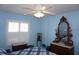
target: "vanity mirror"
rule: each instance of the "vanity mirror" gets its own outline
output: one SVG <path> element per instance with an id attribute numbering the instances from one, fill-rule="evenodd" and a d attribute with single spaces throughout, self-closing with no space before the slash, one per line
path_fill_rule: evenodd
<path id="1" fill-rule="evenodd" d="M 61 17 L 60 21 L 58 25 L 58 28 L 56 30 L 56 39 L 52 42 L 62 42 L 66 45 L 71 46 L 73 45 L 73 41 L 71 40 L 72 36 L 71 30 L 72 31 L 70 26 L 67 20 L 63 15 L 62 18 Z"/>

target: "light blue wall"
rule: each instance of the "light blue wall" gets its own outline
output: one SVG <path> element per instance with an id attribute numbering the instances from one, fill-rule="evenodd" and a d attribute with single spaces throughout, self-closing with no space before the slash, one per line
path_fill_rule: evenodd
<path id="1" fill-rule="evenodd" d="M 40 20 L 39 20 L 36 18 L 32 16 L 24 16 L 10 13 L 4 12 L 0 12 L 0 48 L 5 48 L 6 49 L 7 48 L 6 39 L 7 39 L 6 36 L 6 31 L 7 27 L 6 29 L 6 24 L 8 20 L 19 20 L 17 21 L 21 20 L 19 21 L 24 21 L 28 23 L 29 23 L 29 32 L 30 36 L 29 40 L 29 44 L 35 45 L 36 43 L 36 33 L 39 32 L 40 32 Z"/>
<path id="2" fill-rule="evenodd" d="M 73 38 L 72 38 L 74 45 L 75 50 L 75 54 L 79 54 L 79 11 L 72 11 L 74 12 L 69 12 L 57 15 L 58 16 L 50 16 L 43 18 L 42 22 L 41 20 L 42 26 L 41 32 L 42 32 L 44 36 L 43 37 L 43 41 L 46 45 L 50 45 L 50 44 L 55 38 L 55 29 L 57 26 L 59 22 L 61 17 L 64 16 L 65 16 L 70 24 L 71 28 L 72 28 Z"/>
<path id="3" fill-rule="evenodd" d="M 55 36 L 55 28 L 56 28 L 59 21 L 60 20 L 57 20 L 56 16 L 48 16 L 44 18 L 41 20 L 41 31 L 43 34 L 43 43 L 46 45 L 50 45 L 50 43 L 54 40 Z"/>
<path id="4" fill-rule="evenodd" d="M 74 44 L 75 49 L 75 53 L 78 54 L 79 54 L 79 31 L 78 33 L 79 29 L 79 11 L 72 11 L 74 12 L 63 13 L 56 16 L 49 16 L 39 19 L 32 16 L 26 16 L 14 14 L 5 12 L 0 12 L 0 48 L 5 48 L 6 49 L 7 48 L 6 41 L 6 22 L 8 19 L 17 20 L 22 20 L 29 23 L 30 25 L 29 31 L 30 35 L 29 41 L 30 40 L 29 44 L 36 45 L 36 33 L 38 32 L 42 32 L 43 34 L 43 44 L 46 44 L 47 46 L 51 44 L 50 43 L 55 39 L 55 28 L 57 28 L 57 26 L 60 20 L 61 16 L 65 16 L 68 20 L 68 22 L 69 22 L 72 29 L 73 37 L 72 39 Z"/>

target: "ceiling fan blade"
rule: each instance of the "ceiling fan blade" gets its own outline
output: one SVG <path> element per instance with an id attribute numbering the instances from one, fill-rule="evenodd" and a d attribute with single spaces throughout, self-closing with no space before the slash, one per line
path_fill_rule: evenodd
<path id="1" fill-rule="evenodd" d="M 55 16 L 57 14 L 46 11 L 43 11 L 42 13 L 47 14 L 53 16 Z"/>
<path id="2" fill-rule="evenodd" d="M 34 9 L 25 7 L 22 9 L 26 9 L 32 11 L 36 11 Z"/>
<path id="3" fill-rule="evenodd" d="M 53 7 L 48 7 L 45 9 L 43 10 L 48 10 L 52 8 Z"/>
<path id="4" fill-rule="evenodd" d="M 24 14 L 25 15 L 32 15 L 36 12 L 30 12 L 32 13 Z"/>
<path id="5" fill-rule="evenodd" d="M 46 13 L 46 14 L 52 16 L 56 16 L 53 14 Z"/>

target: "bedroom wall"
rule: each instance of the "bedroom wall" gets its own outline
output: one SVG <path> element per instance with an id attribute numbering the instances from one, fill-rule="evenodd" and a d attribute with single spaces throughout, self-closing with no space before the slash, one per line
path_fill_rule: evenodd
<path id="1" fill-rule="evenodd" d="M 39 20 L 36 18 L 32 16 L 25 16 L 11 13 L 5 12 L 0 12 L 0 48 L 2 48 L 7 49 L 8 47 L 6 42 L 7 38 L 6 37 L 6 33 L 7 27 L 6 27 L 8 19 L 9 20 L 23 21 L 29 23 L 30 27 L 29 25 L 29 35 L 30 33 L 29 37 L 30 35 L 28 44 L 35 45 L 36 45 L 36 33 L 39 32 L 40 32 L 40 20 Z"/>
<path id="2" fill-rule="evenodd" d="M 70 24 L 72 29 L 73 37 L 72 39 L 74 44 L 75 50 L 75 54 L 79 54 L 79 31 L 78 33 L 79 27 L 78 29 L 79 25 L 79 11 L 73 11 L 71 12 L 63 13 L 56 16 L 47 16 L 43 18 L 39 19 L 32 16 L 25 16 L 11 13 L 5 12 L 0 12 L 0 48 L 5 48 L 6 49 L 8 47 L 6 41 L 6 24 L 7 20 L 11 20 L 10 19 L 14 20 L 18 20 L 28 22 L 30 24 L 29 33 L 30 34 L 29 43 L 28 44 L 36 45 L 36 33 L 38 32 L 42 32 L 43 34 L 43 44 L 47 45 L 48 46 L 49 46 L 51 42 L 55 39 L 55 28 L 57 28 L 57 26 L 60 20 L 61 16 L 65 16 L 68 20 L 68 21 Z"/>
<path id="3" fill-rule="evenodd" d="M 72 38 L 74 45 L 75 50 L 75 54 L 79 54 L 79 31 L 78 33 L 79 29 L 79 11 L 70 11 L 72 12 L 68 12 L 60 14 L 56 16 L 49 16 L 42 19 L 41 24 L 42 24 L 41 27 L 42 25 L 41 31 L 43 34 L 43 43 L 47 45 L 47 46 L 51 44 L 50 43 L 55 39 L 55 29 L 57 26 L 59 22 L 61 17 L 64 16 L 65 16 L 70 24 L 71 28 L 72 28 L 73 38 Z"/>

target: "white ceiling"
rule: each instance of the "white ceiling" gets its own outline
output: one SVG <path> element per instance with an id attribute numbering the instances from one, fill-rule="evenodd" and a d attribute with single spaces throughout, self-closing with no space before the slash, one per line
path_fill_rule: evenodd
<path id="1" fill-rule="evenodd" d="M 23 8 L 30 8 L 34 9 L 38 7 L 40 5 L 36 4 L 0 4 L 0 11 L 4 11 L 18 14 L 23 14 L 21 15 L 27 14 L 31 12 L 31 10 L 25 9 Z M 47 11 L 49 11 L 49 12 L 57 14 L 64 13 L 68 12 L 73 11 L 79 10 L 79 5 L 77 4 L 43 4 L 40 6 L 53 7 Z"/>

